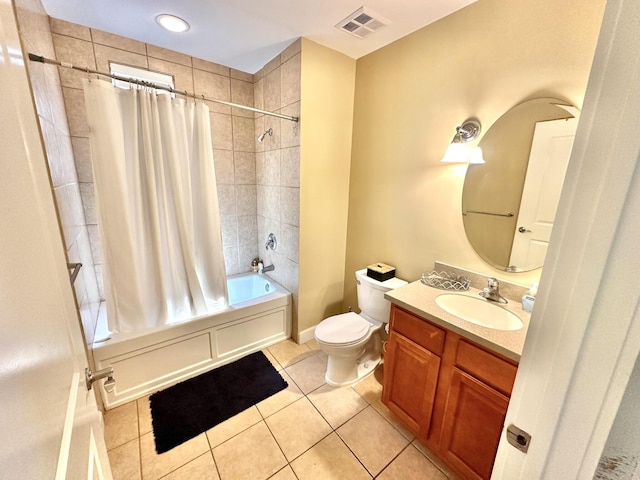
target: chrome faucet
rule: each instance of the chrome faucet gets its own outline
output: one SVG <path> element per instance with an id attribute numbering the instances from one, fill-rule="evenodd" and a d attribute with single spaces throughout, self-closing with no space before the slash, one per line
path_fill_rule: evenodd
<path id="1" fill-rule="evenodd" d="M 488 300 L 506 304 L 508 303 L 506 299 L 500 295 L 499 288 L 499 283 L 497 279 L 493 277 L 489 277 L 487 280 L 487 286 L 478 294 Z"/>
<path id="2" fill-rule="evenodd" d="M 272 264 L 268 266 L 265 267 L 263 262 L 261 260 L 258 264 L 258 273 L 260 274 L 264 274 L 262 273 L 273 271 L 275 270 L 275 266 Z"/>

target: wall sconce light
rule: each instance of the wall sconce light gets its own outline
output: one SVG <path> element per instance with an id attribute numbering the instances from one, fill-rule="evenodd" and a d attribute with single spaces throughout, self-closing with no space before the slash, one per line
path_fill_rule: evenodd
<path id="1" fill-rule="evenodd" d="M 446 163 L 463 163 L 478 164 L 485 163 L 482 155 L 482 151 L 480 147 L 471 148 L 467 143 L 471 142 L 479 136 L 481 129 L 481 125 L 479 121 L 474 119 L 468 119 L 460 126 L 456 127 L 456 132 L 450 145 L 449 145 L 441 162 Z"/>

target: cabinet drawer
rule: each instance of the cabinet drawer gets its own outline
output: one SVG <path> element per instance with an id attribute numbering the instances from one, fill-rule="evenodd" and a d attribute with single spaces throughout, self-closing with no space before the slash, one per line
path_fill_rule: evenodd
<path id="1" fill-rule="evenodd" d="M 459 340 L 455 363 L 459 368 L 505 394 L 510 396 L 517 370 L 517 366 L 510 363 L 493 354 L 486 351 L 462 339 Z"/>
<path id="2" fill-rule="evenodd" d="M 410 313 L 397 307 L 394 305 L 392 311 L 392 316 L 391 325 L 392 329 L 435 354 L 441 356 L 443 351 L 445 335 L 445 331 Z"/>

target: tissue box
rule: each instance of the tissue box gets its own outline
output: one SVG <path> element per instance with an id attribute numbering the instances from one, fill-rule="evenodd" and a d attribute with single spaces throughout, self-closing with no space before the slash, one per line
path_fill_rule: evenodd
<path id="1" fill-rule="evenodd" d="M 383 282 L 387 280 L 395 277 L 395 267 L 382 263 L 377 263 L 367 266 L 367 276 L 372 278 L 378 281 Z"/>

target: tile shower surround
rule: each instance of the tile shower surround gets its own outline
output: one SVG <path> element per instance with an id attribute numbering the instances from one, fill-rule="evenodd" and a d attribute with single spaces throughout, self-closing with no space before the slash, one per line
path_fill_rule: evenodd
<path id="1" fill-rule="evenodd" d="M 229 274 L 249 271 L 251 260 L 259 254 L 268 263 L 274 263 L 277 269 L 269 275 L 294 294 L 294 326 L 297 316 L 299 193 L 299 125 L 292 122 L 214 103 L 208 102 L 211 112 L 212 134 L 226 269 Z M 55 51 L 47 54 L 61 60 L 103 71 L 109 71 L 109 61 L 135 66 L 173 75 L 176 89 L 185 90 L 217 99 L 299 116 L 300 80 L 300 40 L 295 42 L 260 71 L 253 75 L 169 50 L 93 29 L 51 18 L 49 22 Z M 90 260 L 95 266 L 99 297 L 103 298 L 100 240 L 98 231 L 82 80 L 87 74 L 59 67 L 60 81 L 77 175 L 75 190 L 81 194 L 82 204 L 76 198 L 65 203 L 73 206 L 81 216 L 91 253 Z M 276 252 L 264 252 L 264 240 L 269 232 L 277 234 L 279 247 Z M 266 124 L 273 129 L 274 135 L 261 144 L 255 140 Z"/>
<path id="2" fill-rule="evenodd" d="M 397 421 L 382 403 L 380 378 L 382 367 L 352 387 L 333 388 L 324 382 L 327 356 L 318 350 L 315 341 L 300 345 L 288 339 L 263 351 L 290 386 L 286 389 L 162 455 L 155 453 L 148 396 L 107 412 L 105 419 L 107 448 L 115 480 L 155 479 L 276 480 L 346 479 L 415 480 L 444 480 L 457 478 L 446 467 L 429 458 L 430 453 Z"/>

